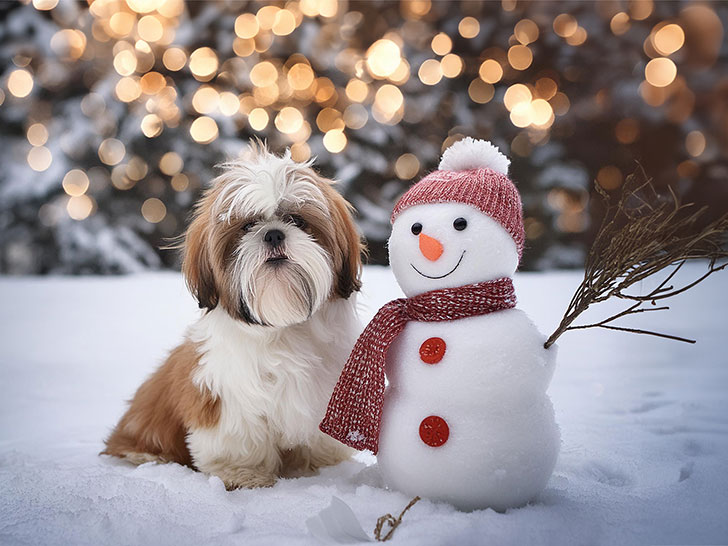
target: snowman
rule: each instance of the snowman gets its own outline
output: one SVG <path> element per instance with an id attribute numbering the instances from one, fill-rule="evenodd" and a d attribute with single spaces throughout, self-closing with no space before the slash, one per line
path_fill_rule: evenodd
<path id="1" fill-rule="evenodd" d="M 501 511 L 529 503 L 543 490 L 551 475 L 559 452 L 560 436 L 547 390 L 555 366 L 555 348 L 544 349 L 544 337 L 523 311 L 515 308 L 516 299 L 511 279 L 518 266 L 525 241 L 520 194 L 507 176 L 509 160 L 488 142 L 466 138 L 446 149 L 438 169 L 426 176 L 402 197 L 393 210 L 389 252 L 391 268 L 406 297 L 386 304 L 376 315 L 357 342 L 337 384 L 320 429 L 353 448 L 374 451 L 386 485 L 402 492 L 448 502 L 462 510 L 490 508 Z"/>

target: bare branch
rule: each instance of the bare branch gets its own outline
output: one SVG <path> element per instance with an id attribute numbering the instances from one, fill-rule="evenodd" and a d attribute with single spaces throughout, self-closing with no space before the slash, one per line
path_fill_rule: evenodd
<path id="1" fill-rule="evenodd" d="M 547 349 L 566 331 L 589 328 L 603 328 L 652 335 L 681 341 L 694 342 L 681 337 L 638 329 L 615 326 L 609 323 L 624 316 L 654 310 L 665 310 L 667 307 L 645 308 L 640 306 L 670 298 L 687 291 L 713 274 L 728 267 L 728 251 L 725 246 L 728 229 L 728 213 L 699 230 L 695 227 L 706 210 L 691 203 L 683 204 L 673 189 L 669 188 L 669 194 L 660 194 L 640 164 L 627 178 L 616 201 L 595 182 L 595 189 L 607 206 L 606 212 L 586 260 L 584 278 L 576 290 L 558 327 L 545 343 Z M 612 298 L 617 298 L 635 302 L 629 308 L 622 312 L 595 323 L 581 326 L 570 326 L 589 307 Z M 681 286 L 672 282 L 687 260 L 709 259 L 708 272 Z M 641 282 L 663 271 L 669 272 L 656 288 L 646 293 L 635 293 L 631 290 Z"/>

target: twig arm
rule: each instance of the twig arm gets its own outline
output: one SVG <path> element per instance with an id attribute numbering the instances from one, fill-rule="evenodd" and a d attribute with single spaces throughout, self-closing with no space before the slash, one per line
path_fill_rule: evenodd
<path id="1" fill-rule="evenodd" d="M 691 203 L 682 204 L 671 187 L 667 196 L 660 195 L 642 167 L 638 165 L 636 171 L 627 177 L 616 200 L 595 182 L 595 189 L 606 205 L 606 211 L 592 246 L 587 256 L 583 280 L 576 290 L 557 328 L 543 345 L 548 349 L 565 331 L 592 328 L 602 328 L 651 335 L 691 343 L 695 341 L 676 336 L 641 329 L 616 326 L 609 323 L 626 315 L 666 309 L 666 307 L 642 308 L 643 304 L 673 297 L 692 288 L 713 274 L 728 267 L 728 250 L 725 245 L 728 234 L 728 214 L 697 230 L 707 207 L 698 208 Z M 618 298 L 634 302 L 628 309 L 593 324 L 572 326 L 575 320 L 590 307 L 612 298 Z M 671 282 L 687 261 L 694 258 L 710 260 L 708 271 L 677 289 Z M 672 267 L 672 270 L 656 288 L 645 294 L 629 294 L 630 289 L 646 279 Z"/>

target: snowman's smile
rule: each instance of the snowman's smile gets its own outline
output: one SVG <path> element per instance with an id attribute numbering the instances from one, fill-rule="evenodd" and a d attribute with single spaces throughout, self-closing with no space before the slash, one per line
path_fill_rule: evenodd
<path id="1" fill-rule="evenodd" d="M 419 274 L 424 277 L 431 279 L 441 279 L 451 274 L 458 268 L 462 261 L 466 251 L 464 249 L 457 263 L 448 273 L 438 276 L 431 276 L 424 273 L 418 270 L 414 264 L 410 264 L 413 269 Z"/>

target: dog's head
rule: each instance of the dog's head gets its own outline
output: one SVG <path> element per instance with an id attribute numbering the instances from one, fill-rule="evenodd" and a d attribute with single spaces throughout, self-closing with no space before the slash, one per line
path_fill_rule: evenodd
<path id="1" fill-rule="evenodd" d="M 253 144 L 248 152 L 238 159 L 222 165 L 223 173 L 215 179 L 196 207 L 193 219 L 185 235 L 183 269 L 188 286 L 202 308 L 212 309 L 221 305 L 229 315 L 247 323 L 280 327 L 305 321 L 329 298 L 347 298 L 360 288 L 362 243 L 352 218 L 352 208 L 333 187 L 333 182 L 320 176 L 306 163 L 295 163 L 287 152 L 282 156 L 273 155 L 262 145 Z"/>

